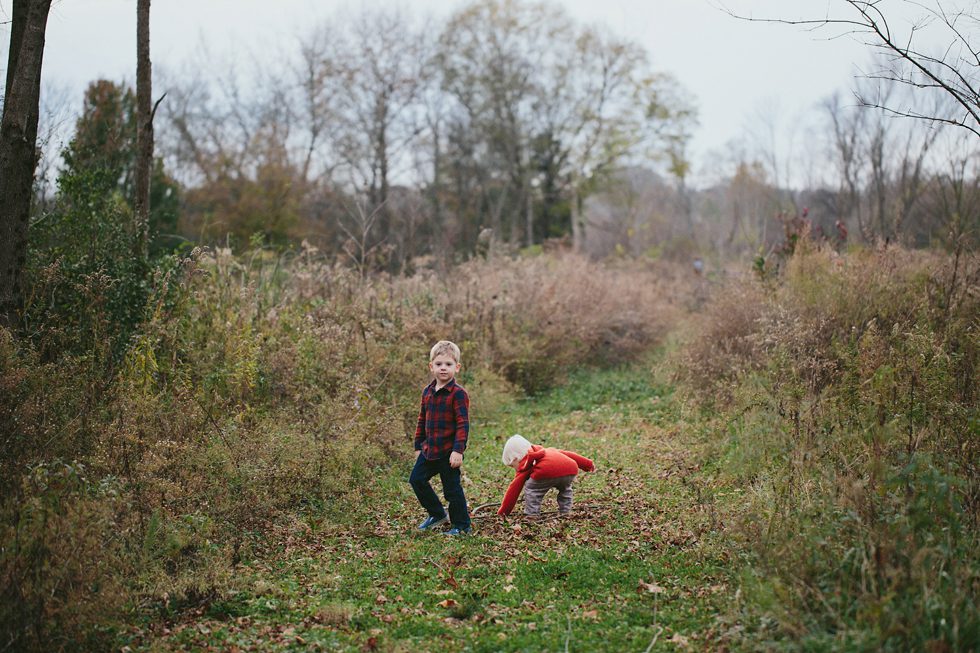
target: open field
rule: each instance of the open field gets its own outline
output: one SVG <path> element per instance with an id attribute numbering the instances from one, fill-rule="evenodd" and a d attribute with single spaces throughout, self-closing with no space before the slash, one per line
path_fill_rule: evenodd
<path id="1" fill-rule="evenodd" d="M 980 623 L 974 606 L 980 593 L 977 385 L 977 262 L 975 257 L 885 248 L 845 252 L 807 243 L 773 269 L 695 284 L 678 269 L 639 261 L 601 264 L 570 256 L 499 258 L 459 265 L 448 284 L 438 274 L 366 277 L 304 255 L 290 259 L 260 251 L 242 259 L 221 251 L 182 260 L 159 274 L 146 317 L 104 339 L 111 311 L 94 302 L 76 330 L 51 319 L 31 340 L 0 332 L 0 414 L 19 428 L 4 440 L 0 618 L 7 649 L 28 651 L 123 650 L 559 651 L 776 650 L 794 651 L 980 651 Z M 463 540 L 415 531 L 423 515 L 407 482 L 425 347 L 448 332 L 464 346 L 462 381 L 472 395 L 472 430 L 463 475 L 476 531 Z M 500 462 L 502 444 L 515 431 L 543 444 L 574 450 L 596 460 L 597 472 L 580 474 L 572 517 L 498 519 L 494 513 L 513 472 Z"/>
<path id="2" fill-rule="evenodd" d="M 566 386 L 539 397 L 510 404 L 474 423 L 465 463 L 465 486 L 474 516 L 474 535 L 460 539 L 414 532 L 423 515 L 405 480 L 411 465 L 409 441 L 404 455 L 366 491 L 376 510 L 296 522 L 269 537 L 260 558 L 241 564 L 239 591 L 221 599 L 167 615 L 147 615 L 147 627 L 128 633 L 132 650 L 218 649 L 223 650 L 535 651 L 631 651 L 717 648 L 727 638 L 723 616 L 734 600 L 728 554 L 697 494 L 698 448 L 681 422 L 668 388 L 651 384 L 647 368 L 579 374 Z M 597 471 L 577 478 L 574 516 L 562 520 L 552 513 L 535 522 L 516 514 L 504 522 L 494 512 L 513 473 L 498 460 L 504 439 L 514 431 L 546 444 L 579 451 L 595 458 Z"/>

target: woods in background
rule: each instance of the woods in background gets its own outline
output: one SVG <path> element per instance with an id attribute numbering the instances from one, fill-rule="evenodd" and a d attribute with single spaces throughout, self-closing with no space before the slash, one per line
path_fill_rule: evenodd
<path id="1" fill-rule="evenodd" d="M 716 156 L 698 188 L 692 185 L 689 139 L 697 124 L 694 103 L 680 82 L 656 70 L 641 46 L 601 30 L 576 24 L 560 7 L 545 4 L 489 1 L 465 5 L 437 27 L 404 13 L 365 12 L 339 16 L 300 35 L 295 48 L 253 55 L 246 65 L 195 66 L 157 85 L 168 92 L 156 120 L 158 153 L 149 218 L 157 247 L 171 247 L 181 239 L 195 243 L 298 245 L 302 240 L 366 269 L 400 270 L 471 256 L 481 231 L 491 228 L 495 243 L 527 248 L 553 239 L 595 256 L 630 254 L 683 259 L 766 254 L 783 241 L 788 221 L 806 219 L 811 235 L 871 243 L 879 240 L 926 246 L 976 237 L 980 204 L 976 137 L 941 123 L 897 119 L 884 109 L 864 107 L 842 94 L 816 103 L 820 131 L 807 135 L 806 160 L 791 172 L 775 151 L 744 140 Z M 131 90 L 104 80 L 92 83 L 60 176 L 69 178 L 78 149 L 94 131 L 104 130 L 100 156 L 131 161 L 135 151 L 134 108 L 116 106 Z M 908 87 L 892 81 L 864 80 L 853 91 L 864 98 L 875 94 L 901 106 L 916 106 Z M 116 177 L 131 209 L 133 179 Z M 956 110 L 952 103 L 921 108 L 935 116 Z"/>
<path id="2" fill-rule="evenodd" d="M 677 82 L 653 69 L 643 48 L 608 33 L 576 24 L 560 9 L 541 3 L 479 2 L 455 12 L 439 30 L 424 28 L 411 16 L 370 11 L 318 26 L 302 37 L 297 50 L 257 63 L 246 76 L 236 69 L 198 71 L 193 80 L 176 83 L 165 107 L 168 158 L 187 190 L 181 228 L 194 239 L 232 238 L 241 243 L 257 232 L 276 244 L 305 239 L 328 251 L 343 252 L 360 263 L 367 257 L 376 266 L 400 270 L 415 257 L 433 254 L 441 258 L 472 249 L 482 228 L 491 228 L 499 240 L 525 247 L 555 237 L 583 235 L 581 203 L 610 173 L 630 159 L 643 160 L 682 152 L 694 125 L 694 109 Z"/>

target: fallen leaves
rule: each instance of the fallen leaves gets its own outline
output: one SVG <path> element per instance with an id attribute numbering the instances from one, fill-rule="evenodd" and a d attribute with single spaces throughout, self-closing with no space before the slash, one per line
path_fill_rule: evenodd
<path id="1" fill-rule="evenodd" d="M 661 586 L 654 583 L 648 583 L 640 580 L 637 590 L 638 593 L 648 593 L 657 595 L 665 592 L 665 589 Z"/>
<path id="2" fill-rule="evenodd" d="M 690 646 L 688 638 L 676 632 L 669 641 L 679 647 L 686 648 Z"/>
<path id="3" fill-rule="evenodd" d="M 695 591 L 695 595 L 699 597 L 704 597 L 724 592 L 729 588 L 724 584 L 714 584 L 709 586 L 697 588 Z"/>

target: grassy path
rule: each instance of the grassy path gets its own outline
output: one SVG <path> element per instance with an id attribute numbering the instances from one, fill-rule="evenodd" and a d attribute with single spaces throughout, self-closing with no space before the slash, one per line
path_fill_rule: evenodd
<path id="1" fill-rule="evenodd" d="M 238 594 L 150 625 L 131 639 L 131 650 L 530 651 L 657 651 L 718 649 L 726 639 L 722 617 L 733 599 L 725 547 L 713 540 L 712 514 L 700 501 L 698 456 L 668 389 L 651 385 L 649 370 L 584 372 L 550 394 L 505 407 L 476 421 L 466 458 L 464 483 L 471 507 L 499 501 L 513 473 L 498 460 L 504 439 L 518 431 L 535 443 L 575 450 L 596 460 L 597 472 L 580 476 L 576 483 L 576 508 L 571 518 L 528 521 L 520 516 L 503 522 L 491 506 L 476 513 L 474 536 L 460 539 L 414 532 L 423 515 L 405 479 L 413 462 L 408 451 L 400 467 L 370 490 L 377 512 L 352 514 L 331 524 L 296 523 L 268 544 L 267 556 L 242 566 Z M 555 510 L 554 492 L 547 497 L 544 510 Z"/>

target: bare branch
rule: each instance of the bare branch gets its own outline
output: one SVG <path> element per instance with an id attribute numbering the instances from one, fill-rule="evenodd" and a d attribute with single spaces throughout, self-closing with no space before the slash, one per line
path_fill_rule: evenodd
<path id="1" fill-rule="evenodd" d="M 882 110 L 890 115 L 898 117 L 912 118 L 930 122 L 951 125 L 963 128 L 980 137 L 980 129 L 972 127 L 966 121 L 927 115 L 922 113 L 909 110 L 903 111 L 878 103 L 861 100 L 862 106 L 869 108 Z"/>
<path id="2" fill-rule="evenodd" d="M 840 28 L 844 30 L 843 35 L 860 36 L 865 43 L 883 55 L 895 66 L 907 67 L 908 73 L 892 68 L 870 75 L 871 79 L 885 79 L 920 89 L 930 89 L 948 95 L 960 106 L 964 113 L 962 120 L 945 116 L 923 115 L 918 112 L 871 104 L 896 115 L 954 125 L 975 134 L 980 133 L 980 93 L 977 70 L 980 65 L 980 48 L 971 42 L 972 36 L 958 26 L 962 21 L 977 20 L 974 16 L 964 11 L 949 13 L 937 2 L 935 8 L 913 0 L 906 3 L 922 9 L 922 16 L 911 27 L 905 39 L 893 30 L 879 0 L 844 0 L 845 4 L 857 13 L 857 18 L 835 17 L 789 19 L 785 18 L 763 18 L 741 15 L 719 3 L 715 6 L 734 18 L 750 22 L 773 23 L 803 27 L 812 31 L 824 28 Z M 919 33 L 932 22 L 939 22 L 951 35 L 949 42 L 940 56 L 930 55 L 915 47 L 914 42 Z M 960 54 L 961 50 L 969 53 L 969 58 Z"/>

